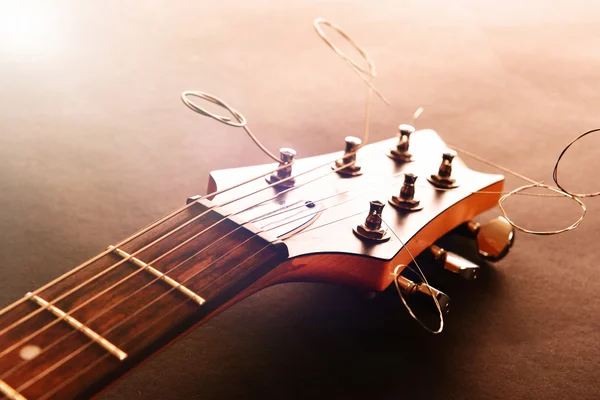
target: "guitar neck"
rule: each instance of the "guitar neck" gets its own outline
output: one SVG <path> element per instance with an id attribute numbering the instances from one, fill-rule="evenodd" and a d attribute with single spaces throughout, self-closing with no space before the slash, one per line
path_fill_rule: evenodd
<path id="1" fill-rule="evenodd" d="M 224 213 L 206 200 L 196 202 L 145 232 L 99 256 L 39 291 L 27 294 L 24 298 L 0 313 L 0 398 L 19 399 L 65 399 L 92 395 L 224 306 L 233 297 L 287 258 L 287 246 L 260 233 L 257 229 L 234 218 L 226 218 Z"/>

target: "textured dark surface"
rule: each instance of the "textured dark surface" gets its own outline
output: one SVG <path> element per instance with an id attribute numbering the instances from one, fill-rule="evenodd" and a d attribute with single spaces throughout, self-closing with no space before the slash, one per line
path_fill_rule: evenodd
<path id="1" fill-rule="evenodd" d="M 389 108 L 376 100 L 373 110 L 372 140 L 387 138 L 422 104 L 426 111 L 417 126 L 435 128 L 445 140 L 532 177 L 549 181 L 553 161 L 563 146 L 578 133 L 598 126 L 600 67 L 600 7 L 588 3 L 533 1 L 437 1 L 362 3 L 265 2 L 147 2 L 133 7 L 120 2 L 60 2 L 37 5 L 0 5 L 0 305 L 6 305 L 180 205 L 190 195 L 204 192 L 209 170 L 267 162 L 240 131 L 206 120 L 184 108 L 178 97 L 182 90 L 203 90 L 223 98 L 246 115 L 251 127 L 270 149 L 291 145 L 302 157 L 338 150 L 345 134 L 361 135 L 365 85 L 314 35 L 311 19 L 323 15 L 347 29 L 368 50 L 378 67 L 377 87 L 393 102 Z M 600 206 L 589 198 L 587 218 L 578 230 L 554 238 L 519 235 L 512 253 L 473 284 L 445 275 L 435 282 L 455 300 L 444 334 L 432 337 L 410 321 L 393 292 L 369 302 L 350 289 L 314 284 L 292 284 L 271 288 L 230 309 L 105 392 L 103 399 L 159 398 L 170 399 L 273 398 L 541 398 L 598 398 L 599 392 L 600 349 L 597 250 Z M 509 210 L 522 223 L 569 224 L 576 212 L 568 202 L 527 198 L 514 201 Z M 594 190 L 598 137 L 576 146 L 562 174 L 579 190 Z M 522 184 L 510 178 L 509 188 Z M 487 169 L 469 161 L 470 167 Z"/>

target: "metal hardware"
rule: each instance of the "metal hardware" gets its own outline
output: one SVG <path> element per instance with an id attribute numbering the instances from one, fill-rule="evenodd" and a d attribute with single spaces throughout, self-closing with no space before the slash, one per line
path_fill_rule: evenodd
<path id="1" fill-rule="evenodd" d="M 466 227 L 472 236 L 476 238 L 479 253 L 481 257 L 489 261 L 498 261 L 506 256 L 514 243 L 515 235 L 514 227 L 503 217 L 499 216 L 483 224 L 471 221 L 467 222 Z"/>
<path id="2" fill-rule="evenodd" d="M 437 187 L 444 188 L 454 188 L 460 186 L 456 183 L 456 179 L 451 177 L 452 171 L 452 162 L 453 158 L 457 155 L 455 151 L 451 150 L 447 150 L 442 157 L 442 162 L 439 168 L 438 173 L 434 175 L 432 174 L 428 179 L 430 183 Z"/>
<path id="3" fill-rule="evenodd" d="M 27 400 L 27 399 L 10 386 L 6 383 L 4 381 L 0 380 L 0 393 L 7 397 L 8 399 L 13 400 Z"/>
<path id="4" fill-rule="evenodd" d="M 294 186 L 295 180 L 292 176 L 292 165 L 291 165 L 296 154 L 296 151 L 290 148 L 280 148 L 280 158 L 279 167 L 286 166 L 286 167 L 278 170 L 272 174 L 266 177 L 267 182 L 271 184 L 278 183 L 274 186 L 288 188 Z"/>
<path id="5" fill-rule="evenodd" d="M 387 152 L 387 156 L 395 160 L 402 162 L 408 162 L 412 160 L 413 156 L 409 151 L 409 139 L 411 134 L 415 132 L 415 128 L 413 126 L 406 124 L 400 124 L 399 127 L 398 142 L 395 147 L 392 148 Z"/>
<path id="6" fill-rule="evenodd" d="M 105 348 L 110 353 L 122 361 L 127 358 L 127 354 L 102 336 L 76 319 L 40 297 L 31 293 L 27 293 L 26 297 L 27 297 L 42 307 L 46 308 L 49 311 L 56 316 L 62 319 L 67 323 L 84 334 L 94 342 Z"/>
<path id="7" fill-rule="evenodd" d="M 480 267 L 480 266 L 452 252 L 446 250 L 434 244 L 429 249 L 434 256 L 436 260 L 443 264 L 443 268 L 457 274 L 466 279 L 471 280 L 476 280 Z"/>
<path id="8" fill-rule="evenodd" d="M 418 177 L 411 173 L 405 173 L 404 182 L 400 192 L 399 196 L 392 196 L 388 202 L 394 207 L 403 211 L 420 211 L 423 207 L 418 199 L 415 199 L 415 183 Z"/>
<path id="9" fill-rule="evenodd" d="M 385 204 L 377 200 L 370 202 L 370 207 L 369 214 L 366 219 L 364 224 L 358 225 L 352 230 L 358 237 L 377 242 L 383 242 L 389 240 L 390 236 L 387 229 L 382 227 L 382 211 L 385 205 Z"/>
<path id="10" fill-rule="evenodd" d="M 131 257 L 131 255 L 124 251 L 111 245 L 107 248 L 112 251 L 124 259 L 129 258 L 129 262 L 130 261 L 137 266 L 149 272 L 155 276 L 159 278 L 188 297 L 192 299 L 200 305 L 204 305 L 205 300 L 194 292 L 163 273 L 159 271 L 150 265 L 135 257 Z"/>
<path id="11" fill-rule="evenodd" d="M 440 306 L 440 308 L 443 314 L 447 314 L 450 310 L 451 298 L 444 293 L 433 287 L 424 283 L 416 283 L 401 275 L 397 275 L 396 279 L 399 286 L 406 296 L 410 298 L 417 294 L 416 298 L 424 298 L 424 296 L 431 297 L 431 295 L 435 296 Z"/>
<path id="12" fill-rule="evenodd" d="M 345 165 L 349 165 L 345 167 L 336 171 L 338 173 L 342 175 L 351 176 L 356 176 L 362 174 L 361 170 L 361 166 L 356 162 L 356 154 L 361 146 L 362 142 L 359 138 L 351 136 L 347 136 L 345 139 L 346 146 L 345 149 L 344 157 L 336 161 L 332 167 L 333 169 L 340 168 Z"/>

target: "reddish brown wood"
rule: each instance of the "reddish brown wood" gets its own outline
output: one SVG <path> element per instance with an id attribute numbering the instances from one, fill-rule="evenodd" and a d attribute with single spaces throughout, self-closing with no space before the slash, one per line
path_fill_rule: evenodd
<path id="1" fill-rule="evenodd" d="M 65 399 L 92 395 L 190 329 L 243 298 L 267 286 L 287 281 L 314 281 L 340 283 L 367 290 L 384 290 L 393 280 L 392 270 L 399 263 L 408 264 L 411 260 L 406 248 L 415 256 L 445 233 L 476 215 L 494 206 L 500 195 L 480 193 L 484 191 L 498 192 L 503 188 L 503 176 L 476 173 L 456 159 L 453 171 L 462 186 L 452 191 L 439 192 L 428 186 L 424 177 L 437 171 L 445 145 L 433 131 L 421 131 L 411 136 L 411 149 L 415 156 L 415 163 L 398 164 L 383 155 L 395 140 L 377 143 L 361 149 L 359 156 L 363 164 L 363 175 L 352 178 L 340 177 L 327 166 L 297 179 L 300 188 L 287 193 L 276 200 L 309 200 L 315 202 L 334 193 L 345 193 L 322 202 L 325 209 L 309 228 L 280 242 L 237 217 L 223 217 L 277 194 L 278 190 L 270 188 L 229 206 L 204 213 L 211 204 L 198 202 L 124 245 L 120 248 L 151 265 L 205 298 L 207 302 L 201 306 L 153 275 L 113 254 L 101 256 L 84 268 L 38 294 L 105 337 L 128 354 L 126 361 L 120 361 L 81 333 L 29 300 L 0 315 L 0 331 L 33 314 L 0 336 L 0 352 L 16 347 L 0 359 L 0 379 L 21 392 L 28 399 L 42 398 Z M 364 242 L 352 233 L 352 227 L 364 220 L 364 214 L 355 215 L 367 209 L 369 199 L 385 200 L 399 191 L 403 171 L 421 174 L 417 194 L 426 207 L 418 213 L 402 214 L 387 205 L 383 218 L 394 234 L 389 242 L 378 244 Z M 227 171 L 216 171 L 211 176 L 209 191 L 228 186 L 273 169 L 274 164 Z M 216 197 L 214 202 L 221 204 L 268 185 L 263 178 Z M 41 347 L 45 351 L 31 362 L 23 363 L 18 354 L 24 338 L 40 330 L 44 331 L 25 341 Z M 296 174 L 335 159 L 342 154 L 331 154 L 298 161 L 293 167 Z M 370 195 L 338 205 L 358 193 L 370 189 Z M 103 275 L 78 289 L 84 283 L 99 274 Z M 301 184 L 320 176 L 318 180 L 306 186 Z M 168 238 L 157 240 L 170 232 Z"/>
<path id="2" fill-rule="evenodd" d="M 172 235 L 135 256 L 149 262 L 204 230 L 205 232 L 152 265 L 208 300 L 202 307 L 167 284 L 128 261 L 119 263 L 122 259 L 111 254 L 102 257 L 87 267 L 39 294 L 43 298 L 84 323 L 128 354 L 127 359 L 122 362 L 66 323 L 29 300 L 0 316 L 0 331 L 29 315 L 34 315 L 0 336 L 0 353 L 40 329 L 45 329 L 24 343 L 37 345 L 44 350 L 37 358 L 25 363 L 19 356 L 20 345 L 0 359 L 0 378 L 29 399 L 45 397 L 63 399 L 91 395 L 197 323 L 287 257 L 286 246 L 259 232 L 251 226 L 240 226 L 240 221 L 226 218 L 214 209 Z M 196 203 L 164 224 L 160 225 L 123 247 L 129 253 L 135 252 L 186 221 L 200 215 L 207 209 L 204 204 Z M 114 269 L 60 300 L 55 301 L 85 281 L 115 265 Z M 63 363 L 33 384 L 28 383 L 59 363 Z M 131 276 L 113 289 L 108 288 Z"/>

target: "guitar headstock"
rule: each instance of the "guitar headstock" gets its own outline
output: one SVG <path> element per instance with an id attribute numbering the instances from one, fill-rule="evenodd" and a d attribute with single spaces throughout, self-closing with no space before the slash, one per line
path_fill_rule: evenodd
<path id="1" fill-rule="evenodd" d="M 235 190 L 215 196 L 216 204 L 224 204 L 245 194 L 255 192 L 290 174 L 294 176 L 293 184 L 288 181 L 223 207 L 248 221 L 269 213 L 276 215 L 271 218 L 257 220 L 255 224 L 279 237 L 288 245 L 290 259 L 274 271 L 273 282 L 292 281 L 319 281 L 351 285 L 365 290 L 382 291 L 394 280 L 394 268 L 399 264 L 408 265 L 420 253 L 429 248 L 443 235 L 497 204 L 504 182 L 504 176 L 482 173 L 469 169 L 460 158 L 454 156 L 434 130 L 407 131 L 410 127 L 401 124 L 399 137 L 359 147 L 357 139 L 347 138 L 346 153 L 342 152 L 295 160 L 290 170 L 270 178 L 256 180 Z M 277 168 L 276 164 L 263 165 L 211 172 L 208 192 L 229 186 Z M 260 202 L 264 203 L 247 211 L 239 212 Z M 377 224 L 377 212 L 381 209 L 381 224 Z M 350 164 L 350 168 L 340 171 L 335 170 Z M 287 161 L 291 158 L 286 149 Z"/>

